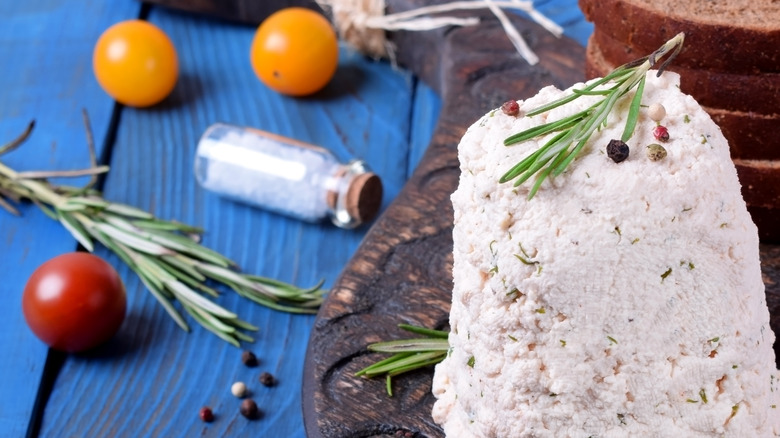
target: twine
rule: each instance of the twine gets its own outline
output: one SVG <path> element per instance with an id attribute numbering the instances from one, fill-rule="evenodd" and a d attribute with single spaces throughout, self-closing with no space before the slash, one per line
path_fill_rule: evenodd
<path id="1" fill-rule="evenodd" d="M 422 7 L 408 11 L 385 15 L 385 0 L 316 0 L 325 9 L 330 10 L 341 38 L 362 53 L 376 57 L 388 57 L 394 61 L 394 49 L 385 36 L 386 31 L 406 30 L 411 31 L 425 31 L 447 26 L 470 26 L 479 24 L 480 20 L 476 17 L 440 16 L 436 15 L 452 11 L 482 9 L 487 8 L 496 16 L 508 37 L 518 52 L 529 64 L 534 65 L 539 62 L 539 58 L 530 48 L 506 15 L 502 9 L 516 9 L 526 12 L 532 20 L 559 38 L 563 32 L 562 28 L 534 8 L 531 1 L 517 0 L 489 0 L 455 1 L 443 4 Z"/>

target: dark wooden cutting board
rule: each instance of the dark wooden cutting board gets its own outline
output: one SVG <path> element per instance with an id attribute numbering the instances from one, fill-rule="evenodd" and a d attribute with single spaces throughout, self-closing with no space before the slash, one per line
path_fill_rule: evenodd
<path id="1" fill-rule="evenodd" d="M 396 46 L 399 65 L 413 71 L 439 93 L 443 102 L 440 118 L 431 143 L 418 168 L 397 198 L 373 226 L 353 258 L 334 285 L 316 320 L 310 339 L 305 366 L 303 397 L 305 426 L 309 438 L 406 437 L 442 437 L 442 431 L 432 420 L 431 367 L 394 379 L 394 397 L 387 397 L 384 378 L 369 380 L 355 377 L 354 372 L 384 357 L 365 350 L 369 343 L 409 337 L 396 326 L 401 322 L 446 330 L 451 296 L 452 239 L 453 213 L 449 197 L 457 185 L 459 174 L 456 146 L 466 129 L 483 114 L 510 99 L 525 99 L 549 84 L 564 88 L 583 79 L 584 48 L 569 38 L 558 39 L 530 21 L 513 17 L 514 23 L 541 59 L 539 65 L 531 66 L 520 58 L 498 23 L 488 12 L 479 26 L 413 33 L 397 32 L 390 36 Z M 774 331 L 780 328 L 780 246 L 762 246 L 762 252 Z M 430 3 L 417 0 L 387 1 L 389 12 L 408 10 Z"/>

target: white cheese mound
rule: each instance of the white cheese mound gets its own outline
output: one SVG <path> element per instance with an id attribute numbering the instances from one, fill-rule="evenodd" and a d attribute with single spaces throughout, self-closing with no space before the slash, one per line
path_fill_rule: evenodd
<path id="1" fill-rule="evenodd" d="M 504 172 L 540 146 L 544 140 L 504 147 L 504 138 L 533 126 L 579 112 L 600 98 L 590 95 L 535 117 L 513 117 L 494 110 L 469 128 L 459 145 L 460 183 L 452 198 L 454 209 L 454 287 L 450 317 L 452 353 L 436 368 L 433 389 L 437 399 L 432 415 L 449 437 L 765 437 L 780 436 L 780 386 L 772 346 L 774 342 L 760 269 L 757 231 L 747 211 L 725 137 L 693 98 L 680 92 L 678 75 L 668 72 L 658 78 L 652 70 L 648 75 L 639 118 L 628 159 L 616 165 L 604 151 L 609 140 L 621 138 L 630 97 L 609 118 L 607 128 L 595 133 L 583 152 L 560 177 L 549 178 L 530 201 L 526 199 L 532 180 L 518 187 L 497 182 Z M 664 104 L 667 114 L 661 123 L 669 129 L 668 157 L 653 162 L 644 153 L 656 125 L 645 112 L 652 103 Z M 563 96 L 563 92 L 549 86 L 519 105 L 524 112 Z"/>

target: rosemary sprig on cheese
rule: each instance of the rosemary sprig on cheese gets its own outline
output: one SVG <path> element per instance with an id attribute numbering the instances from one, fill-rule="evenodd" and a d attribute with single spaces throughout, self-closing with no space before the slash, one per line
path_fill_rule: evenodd
<path id="1" fill-rule="evenodd" d="M 197 240 L 204 230 L 174 221 L 162 220 L 145 211 L 127 205 L 106 201 L 94 187 L 97 175 L 108 171 L 108 166 L 97 166 L 88 122 L 85 116 L 91 164 L 90 168 L 74 171 L 18 172 L 0 162 L 0 206 L 12 214 L 20 215 L 14 204 L 26 200 L 35 204 L 43 213 L 62 224 L 86 250 L 93 252 L 95 240 L 113 252 L 135 272 L 143 283 L 182 329 L 189 330 L 189 326 L 172 302 L 178 301 L 182 309 L 205 328 L 224 340 L 236 346 L 242 341 L 253 341 L 246 332 L 255 331 L 256 327 L 240 319 L 237 314 L 213 302 L 219 294 L 209 283 L 221 283 L 245 298 L 276 310 L 297 313 L 315 314 L 323 299 L 322 282 L 311 288 L 305 289 L 273 279 L 237 272 L 234 263 L 226 257 L 201 245 Z M 92 179 L 83 187 L 51 184 L 46 178 L 84 176 L 91 175 Z M 32 122 L 21 136 L 0 148 L 0 156 L 19 147 L 32 132 Z"/>
<path id="2" fill-rule="evenodd" d="M 654 67 L 660 59 L 670 54 L 657 70 L 659 76 L 668 64 L 681 50 L 685 34 L 679 33 L 651 54 L 617 68 L 605 77 L 592 82 L 583 88 L 575 90 L 569 95 L 528 112 L 526 116 L 533 116 L 541 114 L 568 103 L 582 96 L 604 96 L 601 100 L 584 110 L 559 120 L 533 127 L 504 139 L 504 145 L 509 146 L 550 134 L 554 134 L 543 146 L 516 164 L 499 179 L 500 184 L 514 180 L 514 185 L 519 186 L 535 175 L 534 183 L 528 195 L 528 200 L 533 197 L 547 177 L 560 175 L 578 155 L 595 131 L 606 125 L 607 118 L 620 100 L 636 87 L 629 109 L 621 141 L 626 142 L 633 134 L 637 121 L 647 71 Z"/>

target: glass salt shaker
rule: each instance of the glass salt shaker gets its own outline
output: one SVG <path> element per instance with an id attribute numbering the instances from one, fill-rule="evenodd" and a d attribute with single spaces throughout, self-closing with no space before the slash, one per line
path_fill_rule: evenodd
<path id="1" fill-rule="evenodd" d="M 346 164 L 340 163 L 330 151 L 320 147 L 252 128 L 216 123 L 207 128 L 198 143 L 195 159 L 195 176 L 201 187 L 226 197 L 309 222 L 318 222 L 328 217 L 337 226 L 343 228 L 353 228 L 373 218 L 380 208 L 382 196 L 382 183 L 378 176 L 370 171 L 366 163 L 360 160 L 354 160 Z"/>

